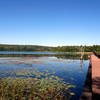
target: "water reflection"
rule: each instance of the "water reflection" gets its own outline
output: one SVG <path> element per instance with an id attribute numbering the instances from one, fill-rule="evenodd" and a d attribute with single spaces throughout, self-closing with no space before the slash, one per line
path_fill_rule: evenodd
<path id="1" fill-rule="evenodd" d="M 83 65 L 84 60 L 82 58 L 80 61 L 80 66 L 82 69 Z"/>
<path id="2" fill-rule="evenodd" d="M 59 60 L 59 58 L 66 59 L 80 59 L 80 54 L 74 55 L 76 54 L 34 54 L 36 55 L 32 54 L 0 54 L 0 57 L 43 57 L 41 56 L 45 57 L 43 56 L 50 57 L 57 57 Z M 84 55 L 83 58 L 84 60 L 88 60 L 88 55 Z"/>

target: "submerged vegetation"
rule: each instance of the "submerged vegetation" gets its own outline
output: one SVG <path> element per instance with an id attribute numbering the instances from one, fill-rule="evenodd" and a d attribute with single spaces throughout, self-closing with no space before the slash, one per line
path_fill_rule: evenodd
<path id="1" fill-rule="evenodd" d="M 0 79 L 0 100 L 70 100 L 70 99 L 74 94 L 70 89 L 70 88 L 74 88 L 75 86 L 70 84 L 70 83 L 63 82 L 65 81 L 64 80 L 58 77 L 53 75 L 53 73 L 48 73 L 50 72 L 46 71 L 43 73 L 42 73 L 35 71 L 19 71 L 21 72 L 16 71 L 16 76 L 10 77 L 6 77 L 2 79 Z"/>

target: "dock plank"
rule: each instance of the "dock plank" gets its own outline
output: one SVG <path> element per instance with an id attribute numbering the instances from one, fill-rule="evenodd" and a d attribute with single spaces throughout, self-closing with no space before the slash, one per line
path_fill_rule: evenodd
<path id="1" fill-rule="evenodd" d="M 100 60 L 97 56 L 93 55 L 91 55 L 91 59 L 92 71 L 92 88 L 94 100 L 100 100 Z"/>

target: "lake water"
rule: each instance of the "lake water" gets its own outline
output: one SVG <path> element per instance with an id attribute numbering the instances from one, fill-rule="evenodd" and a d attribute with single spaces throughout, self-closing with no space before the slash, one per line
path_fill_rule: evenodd
<path id="1" fill-rule="evenodd" d="M 23 70 L 26 71 L 30 71 L 35 70 L 39 72 L 43 72 L 48 71 L 50 73 L 52 73 L 52 75 L 57 76 L 63 79 L 64 79 L 64 81 L 69 83 L 76 86 L 74 87 L 76 88 L 71 88 L 73 89 L 71 90 L 75 92 L 75 96 L 72 97 L 71 100 L 79 100 L 80 95 L 81 95 L 86 78 L 86 76 L 88 71 L 89 63 L 89 59 L 88 61 L 87 57 L 88 56 L 84 57 L 84 60 L 80 60 L 80 55 L 75 53 L 74 54 L 62 53 L 58 53 L 40 52 L 0 52 L 0 78 L 8 77 L 12 77 L 16 75 L 16 77 L 21 77 L 19 74 L 19 76 L 15 74 L 15 71 L 19 71 L 22 72 Z M 31 76 L 29 77 L 35 77 L 33 76 L 35 75 Z"/>
<path id="2" fill-rule="evenodd" d="M 23 52 L 11 51 L 0 51 L 0 54 L 47 54 L 52 55 L 57 54 L 55 55 L 59 54 L 62 55 L 60 54 L 71 55 L 80 55 L 80 53 L 62 53 L 50 52 Z"/>

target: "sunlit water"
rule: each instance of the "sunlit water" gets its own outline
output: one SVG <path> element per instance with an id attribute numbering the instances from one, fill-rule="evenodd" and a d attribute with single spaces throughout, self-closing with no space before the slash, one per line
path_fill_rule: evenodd
<path id="1" fill-rule="evenodd" d="M 38 70 L 36 71 L 43 72 L 47 71 L 51 73 L 53 73 L 51 74 L 59 77 L 63 79 L 64 79 L 64 81 L 72 84 L 76 86 L 76 87 L 72 89 L 75 93 L 77 95 L 73 96 L 72 100 L 78 100 L 80 96 L 83 89 L 83 88 L 85 81 L 88 69 L 89 63 L 89 61 L 88 60 L 84 60 L 82 61 L 78 58 L 77 57 L 73 59 L 68 56 L 67 57 L 64 55 L 54 56 L 56 55 L 49 56 L 51 55 L 45 56 L 46 55 L 38 56 L 38 57 L 33 55 L 32 57 L 0 57 L 0 78 L 9 77 L 10 75 L 10 77 L 15 75 L 15 71 L 23 71 L 21 70 L 27 71 Z M 21 76 L 17 76 L 15 77 L 19 77 Z M 35 76 L 31 76 L 29 77 L 33 77 Z"/>

